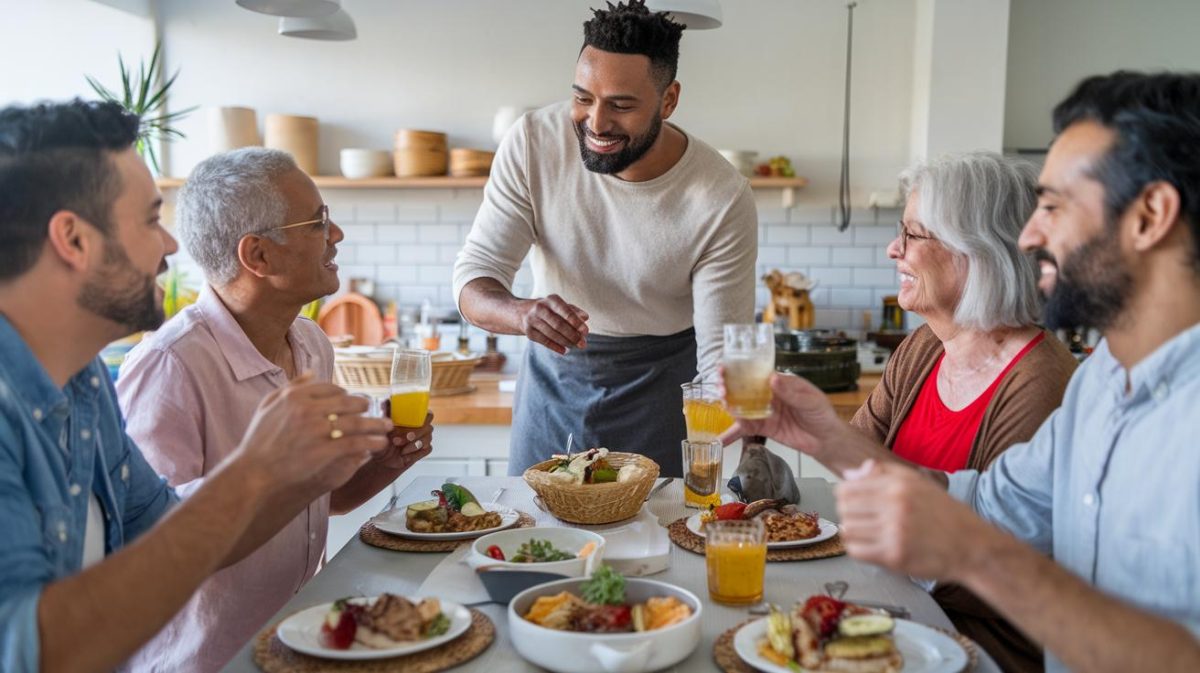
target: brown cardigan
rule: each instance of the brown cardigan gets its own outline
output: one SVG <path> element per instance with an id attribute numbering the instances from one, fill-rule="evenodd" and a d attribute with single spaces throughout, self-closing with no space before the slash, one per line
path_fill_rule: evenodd
<path id="1" fill-rule="evenodd" d="M 1045 338 L 1012 367 L 1001 382 L 986 410 L 968 456 L 967 469 L 983 471 L 1009 446 L 1029 440 L 1047 417 L 1060 405 L 1064 391 L 1078 362 L 1060 341 L 1047 331 Z M 904 340 L 890 359 L 880 382 L 850 422 L 890 449 L 900 427 L 916 400 L 922 387 L 944 350 L 941 342 L 926 324 Z M 1044 668 L 1041 650 L 971 593 L 957 585 L 938 585 L 932 594 L 959 630 L 979 643 L 1005 671 L 1040 671 Z"/>
<path id="2" fill-rule="evenodd" d="M 1046 332 L 1045 338 L 1012 367 L 998 387 L 984 414 L 967 460 L 967 469 L 983 471 L 1009 446 L 1029 440 L 1051 412 L 1059 406 L 1068 381 L 1076 366 L 1076 360 L 1053 334 Z M 943 351 L 941 342 L 926 324 L 903 341 L 890 359 L 880 382 L 850 422 L 890 449 L 901 425 L 915 402 L 923 385 Z"/>

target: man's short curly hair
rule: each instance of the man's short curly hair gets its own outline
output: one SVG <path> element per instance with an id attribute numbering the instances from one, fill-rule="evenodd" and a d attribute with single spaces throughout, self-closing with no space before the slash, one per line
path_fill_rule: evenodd
<path id="1" fill-rule="evenodd" d="M 588 46 L 611 53 L 644 55 L 650 59 L 652 73 L 661 92 L 676 79 L 679 51 L 679 44 L 685 26 L 670 19 L 666 12 L 653 12 L 645 6 L 645 0 L 629 0 L 614 6 L 611 2 L 607 3 L 608 9 L 593 9 L 594 17 L 584 23 L 584 49 Z"/>

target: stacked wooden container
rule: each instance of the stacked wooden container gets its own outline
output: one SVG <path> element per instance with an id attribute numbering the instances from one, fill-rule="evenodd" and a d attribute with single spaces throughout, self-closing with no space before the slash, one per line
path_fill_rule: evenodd
<path id="1" fill-rule="evenodd" d="M 394 145 L 394 169 L 397 177 L 439 176 L 447 173 L 449 155 L 446 134 L 437 132 L 405 129 L 396 131 Z"/>

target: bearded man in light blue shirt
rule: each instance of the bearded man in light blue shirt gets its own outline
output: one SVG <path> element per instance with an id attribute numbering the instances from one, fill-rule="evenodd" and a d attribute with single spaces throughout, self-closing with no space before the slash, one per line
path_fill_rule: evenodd
<path id="1" fill-rule="evenodd" d="M 1087 79 L 1054 110 L 1055 138 L 1039 180 L 1039 203 L 1019 242 L 1040 261 L 1048 327 L 1095 326 L 1105 338 L 1072 378 L 1062 404 L 1028 443 L 1010 448 L 986 472 L 920 473 L 839 420 L 819 390 L 793 376 L 774 377 L 774 414 L 765 421 L 740 421 L 725 439 L 761 433 L 809 454 L 847 478 L 836 488 L 844 540 L 850 555 L 909 575 L 965 585 L 1046 648 L 1049 671 L 1200 671 L 1200 368 L 1200 74 L 1117 73 Z"/>

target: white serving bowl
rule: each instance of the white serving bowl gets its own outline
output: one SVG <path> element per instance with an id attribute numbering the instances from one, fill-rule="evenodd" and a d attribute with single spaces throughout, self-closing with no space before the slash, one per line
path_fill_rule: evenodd
<path id="1" fill-rule="evenodd" d="M 651 597 L 674 596 L 692 608 L 692 615 L 682 622 L 658 630 L 629 633 L 584 633 L 549 629 L 525 620 L 523 616 L 538 597 L 555 595 L 565 590 L 580 595 L 579 586 L 586 580 L 579 578 L 550 582 L 532 587 L 515 596 L 508 606 L 508 622 L 512 643 L 521 656 L 532 663 L 558 673 L 640 673 L 668 668 L 687 658 L 700 643 L 702 605 L 694 594 L 684 589 L 659 581 L 636 578 L 626 578 L 626 598 L 631 603 L 640 603 Z"/>
<path id="2" fill-rule="evenodd" d="M 393 161 L 391 152 L 380 150 L 357 148 L 341 149 L 340 156 L 340 169 L 344 177 L 351 179 L 362 179 L 374 177 L 382 177 L 391 175 L 393 170 Z"/>
<path id="3" fill-rule="evenodd" d="M 479 537 L 473 542 L 465 560 L 473 568 L 525 570 L 558 574 L 570 578 L 590 576 L 603 557 L 606 542 L 604 537 L 596 533 L 582 529 L 555 527 L 535 527 L 503 530 Z M 585 558 L 574 558 L 556 562 L 524 563 L 496 560 L 487 555 L 487 549 L 493 545 L 499 546 L 506 559 L 511 559 L 520 546 L 531 539 L 547 540 L 556 548 L 575 555 L 590 542 L 595 543 L 596 549 Z"/>

